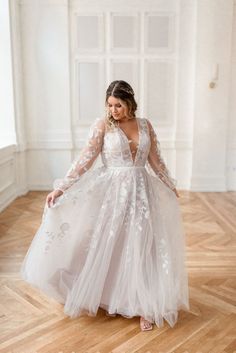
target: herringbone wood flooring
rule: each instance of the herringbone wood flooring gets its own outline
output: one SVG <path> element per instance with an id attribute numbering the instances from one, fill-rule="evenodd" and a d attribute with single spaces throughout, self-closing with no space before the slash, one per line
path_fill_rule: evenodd
<path id="1" fill-rule="evenodd" d="M 139 326 L 139 318 L 126 319 L 120 316 L 113 318 L 106 316 L 104 311 L 100 308 L 96 317 L 83 316 L 72 320 L 63 313 L 63 306 L 33 288 L 22 280 L 19 275 L 19 269 L 31 241 L 40 223 L 45 199 L 47 192 L 30 192 L 26 195 L 15 200 L 5 211 L 0 214 L 0 251 L 1 281 L 0 294 L 1 299 L 0 306 L 0 333 L 1 345 L 0 352 L 5 353 L 100 353 L 203 353 L 229 353 L 236 352 L 236 322 L 235 318 L 236 282 L 236 192 L 216 193 L 194 193 L 181 191 L 179 201 L 181 206 L 186 236 L 187 262 L 189 278 L 190 294 L 190 312 L 179 311 L 179 321 L 172 330 L 167 323 L 160 329 L 155 326 L 153 330 L 148 332 L 141 332 Z"/>

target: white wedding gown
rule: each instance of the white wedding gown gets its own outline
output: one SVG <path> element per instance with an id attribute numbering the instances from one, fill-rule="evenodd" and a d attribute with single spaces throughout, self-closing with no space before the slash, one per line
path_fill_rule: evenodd
<path id="1" fill-rule="evenodd" d="M 189 310 L 188 279 L 185 264 L 185 238 L 177 196 L 173 191 L 177 181 L 171 178 L 160 152 L 160 145 L 155 132 L 149 120 L 144 118 L 137 118 L 139 133 L 139 143 L 133 159 L 128 139 L 121 127 L 115 127 L 114 131 L 104 131 L 104 119 L 97 118 L 91 126 L 86 145 L 63 179 L 54 181 L 54 189 L 60 189 L 64 192 L 49 209 L 45 203 L 41 225 L 37 231 L 25 257 L 21 269 L 22 278 L 49 296 L 64 304 L 64 312 L 72 318 L 84 314 L 95 316 L 99 307 L 112 314 L 116 313 L 126 317 L 141 316 L 161 327 L 164 318 L 172 328 L 177 321 L 179 309 Z M 100 153 L 103 165 L 94 169 L 94 162 Z"/>

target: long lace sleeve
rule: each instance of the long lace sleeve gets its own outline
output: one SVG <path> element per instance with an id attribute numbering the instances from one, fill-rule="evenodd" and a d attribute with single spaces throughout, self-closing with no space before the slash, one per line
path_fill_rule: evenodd
<path id="1" fill-rule="evenodd" d="M 101 151 L 102 148 L 105 129 L 105 123 L 103 119 L 97 118 L 90 127 L 86 143 L 84 147 L 80 153 L 75 159 L 72 163 L 70 168 L 63 179 L 56 179 L 53 184 L 53 190 L 60 190 L 63 192 L 74 184 L 80 177 L 83 174 L 91 167 Z"/>
<path id="2" fill-rule="evenodd" d="M 163 182 L 172 190 L 176 189 L 177 180 L 171 177 L 170 173 L 166 166 L 161 154 L 160 142 L 158 141 L 157 136 L 150 121 L 147 118 L 147 122 L 149 127 L 149 131 L 151 142 L 151 144 L 148 157 L 148 162 L 154 172 L 161 180 Z"/>

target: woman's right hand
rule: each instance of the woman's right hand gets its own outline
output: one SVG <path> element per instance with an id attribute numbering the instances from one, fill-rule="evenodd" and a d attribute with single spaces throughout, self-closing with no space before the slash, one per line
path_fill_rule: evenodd
<path id="1" fill-rule="evenodd" d="M 56 198 L 62 195 L 64 193 L 60 190 L 54 190 L 48 194 L 46 198 L 46 202 L 48 207 L 50 208 L 50 206 L 54 205 Z"/>

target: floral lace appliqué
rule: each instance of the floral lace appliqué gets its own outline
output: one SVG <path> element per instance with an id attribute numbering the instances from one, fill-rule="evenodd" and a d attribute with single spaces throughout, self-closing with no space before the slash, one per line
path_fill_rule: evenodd
<path id="1" fill-rule="evenodd" d="M 64 192 L 67 189 L 71 186 L 77 181 L 79 180 L 80 176 L 88 170 L 92 165 L 98 156 L 102 149 L 103 141 L 105 130 L 105 123 L 103 119 L 97 118 L 91 126 L 89 130 L 88 137 L 85 146 L 82 150 L 78 157 L 73 161 L 71 166 L 66 175 L 63 179 L 56 179 L 53 184 L 54 189 L 60 190 Z"/>
<path id="2" fill-rule="evenodd" d="M 149 127 L 150 136 L 151 144 L 148 159 L 147 167 L 149 168 L 149 164 L 155 173 L 160 179 L 163 182 L 171 189 L 175 189 L 177 184 L 177 180 L 171 177 L 170 173 L 162 157 L 161 152 L 160 143 L 154 130 L 152 125 L 148 119 L 146 119 L 147 123 Z"/>
<path id="3" fill-rule="evenodd" d="M 47 253 L 49 251 L 54 240 L 56 239 L 60 241 L 63 240 L 64 237 L 68 235 L 68 230 L 69 232 L 70 227 L 69 223 L 65 222 L 61 224 L 59 229 L 61 230 L 56 234 L 52 231 L 46 231 L 45 233 L 47 234 L 47 238 L 44 251 L 45 252 Z"/>

